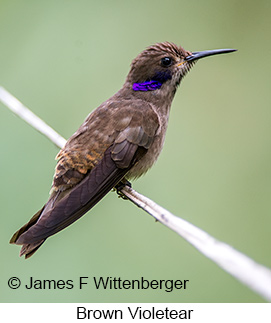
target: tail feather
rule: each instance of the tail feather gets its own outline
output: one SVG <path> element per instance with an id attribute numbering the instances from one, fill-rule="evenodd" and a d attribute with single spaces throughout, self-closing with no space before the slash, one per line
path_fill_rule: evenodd
<path id="1" fill-rule="evenodd" d="M 32 256 L 39 248 L 45 241 L 47 239 L 44 239 L 40 241 L 32 244 L 24 244 L 21 249 L 19 255 L 22 256 L 24 255 L 26 259 Z"/>
<path id="2" fill-rule="evenodd" d="M 28 223 L 27 223 L 17 231 L 15 232 L 10 240 L 11 245 L 12 244 L 16 244 L 16 242 L 21 235 L 25 232 L 32 226 L 37 222 L 45 207 L 45 204 L 42 209 L 41 209 L 30 219 Z"/>
<path id="3" fill-rule="evenodd" d="M 57 197 L 60 195 L 59 192 L 53 192 L 47 203 L 30 219 L 28 223 L 27 223 L 16 232 L 15 232 L 10 240 L 10 243 L 13 244 L 22 245 L 19 256 L 23 256 L 24 255 L 26 259 L 32 256 L 45 241 L 47 239 L 42 239 L 33 243 L 19 243 L 17 242 L 21 235 L 23 234 L 34 225 L 36 224 L 43 214 L 47 209 L 52 207 Z"/>
<path id="4" fill-rule="evenodd" d="M 16 232 L 14 234 L 10 240 L 10 243 L 13 244 L 18 244 L 16 243 L 18 239 L 18 238 L 32 226 L 37 222 L 45 207 L 45 206 L 40 210 L 32 217 L 28 223 L 27 223 Z M 33 255 L 44 242 L 46 240 L 44 239 L 40 241 L 32 244 L 23 244 L 21 249 L 20 252 L 20 256 L 25 256 L 25 260 L 26 259 Z"/>

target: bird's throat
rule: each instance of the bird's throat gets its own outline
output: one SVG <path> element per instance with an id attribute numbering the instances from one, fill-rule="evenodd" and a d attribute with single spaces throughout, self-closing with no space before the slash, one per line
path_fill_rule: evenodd
<path id="1" fill-rule="evenodd" d="M 164 70 L 166 71 L 156 71 L 154 75 L 151 78 L 144 82 L 140 83 L 133 83 L 133 90 L 136 91 L 153 91 L 157 89 L 160 89 L 162 85 L 163 84 L 167 81 L 172 79 L 172 75 L 170 71 L 168 70 Z"/>
<path id="2" fill-rule="evenodd" d="M 162 85 L 162 83 L 158 81 L 154 80 L 150 80 L 142 83 L 133 83 L 133 90 L 136 91 L 153 91 L 157 89 L 160 89 Z"/>

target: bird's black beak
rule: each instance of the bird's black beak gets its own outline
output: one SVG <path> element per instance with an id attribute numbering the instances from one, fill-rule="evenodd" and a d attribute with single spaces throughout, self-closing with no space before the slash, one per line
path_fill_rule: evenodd
<path id="1" fill-rule="evenodd" d="M 218 49 L 214 50 L 210 50 L 197 52 L 192 52 L 192 55 L 186 57 L 184 60 L 189 62 L 203 58 L 209 56 L 220 54 L 228 53 L 236 51 L 236 49 Z"/>

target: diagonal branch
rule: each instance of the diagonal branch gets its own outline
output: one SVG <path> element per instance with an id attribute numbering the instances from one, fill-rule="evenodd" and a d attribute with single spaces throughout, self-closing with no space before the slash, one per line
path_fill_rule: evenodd
<path id="1" fill-rule="evenodd" d="M 37 116 L 30 110 L 26 107 L 16 98 L 2 87 L 0 85 L 0 101 L 5 105 L 12 111 L 21 118 L 29 124 L 34 128 L 47 137 L 56 145 L 61 148 L 65 145 L 66 141 L 65 139 L 49 126 L 41 119 Z"/>
<path id="2" fill-rule="evenodd" d="M 271 270 L 248 257 L 225 243 L 218 241 L 207 233 L 188 222 L 172 214 L 148 198 L 138 193 L 132 188 L 125 186 L 121 191 L 123 195 L 163 224 L 174 231 L 181 236 L 207 257 L 213 261 L 219 266 L 245 285 L 268 301 L 271 301 Z M 47 137 L 61 149 L 67 141 L 62 137 L 12 95 L 2 87 L 0 85 L 0 101 L 16 114 L 36 129 Z"/>

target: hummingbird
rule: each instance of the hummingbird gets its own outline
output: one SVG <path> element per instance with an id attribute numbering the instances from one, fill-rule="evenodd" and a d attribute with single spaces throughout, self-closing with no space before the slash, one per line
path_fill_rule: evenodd
<path id="1" fill-rule="evenodd" d="M 46 239 L 75 222 L 97 203 L 113 188 L 119 189 L 129 182 L 127 180 L 135 179 L 146 173 L 156 161 L 163 147 L 167 128 L 171 104 L 178 86 L 184 77 L 198 60 L 208 56 L 232 52 L 236 49 L 222 49 L 193 52 L 187 51 L 182 47 L 169 42 L 162 42 L 149 46 L 132 61 L 130 70 L 122 88 L 114 95 L 89 114 L 81 126 L 68 140 L 56 157 L 57 163 L 49 198 L 46 204 L 21 228 L 12 237 L 9 243 L 22 245 L 20 256 L 27 258 L 33 255 Z"/>

